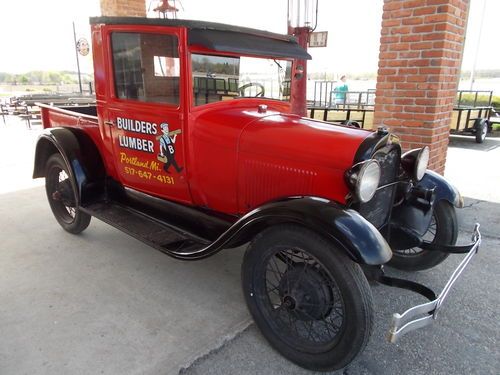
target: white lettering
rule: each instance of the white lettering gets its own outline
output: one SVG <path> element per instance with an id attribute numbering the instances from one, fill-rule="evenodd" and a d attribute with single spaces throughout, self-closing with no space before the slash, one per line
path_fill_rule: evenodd
<path id="1" fill-rule="evenodd" d="M 128 119 L 119 117 L 117 117 L 117 129 L 138 133 L 151 135 L 155 135 L 158 133 L 156 124 L 144 121 Z"/>
<path id="2" fill-rule="evenodd" d="M 154 142 L 150 140 L 126 136 L 119 135 L 118 138 L 120 147 L 132 149 L 145 152 L 154 153 Z"/>

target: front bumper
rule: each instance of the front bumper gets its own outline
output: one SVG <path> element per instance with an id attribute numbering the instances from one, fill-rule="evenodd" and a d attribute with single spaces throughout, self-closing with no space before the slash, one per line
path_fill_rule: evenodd
<path id="1" fill-rule="evenodd" d="M 471 244 L 454 248 L 448 247 L 445 251 L 457 253 L 468 253 L 452 274 L 450 278 L 441 292 L 436 298 L 431 298 L 435 294 L 427 288 L 418 284 L 404 281 L 399 285 L 392 285 L 415 291 L 427 297 L 431 301 L 426 303 L 412 307 L 401 314 L 397 313 L 393 314 L 392 322 L 389 331 L 388 340 L 392 343 L 396 342 L 399 338 L 409 332 L 432 324 L 436 319 L 439 312 L 453 285 L 478 251 L 481 243 L 481 235 L 479 231 L 479 224 L 475 224 Z M 383 277 L 392 280 L 399 280 L 385 277 Z"/>

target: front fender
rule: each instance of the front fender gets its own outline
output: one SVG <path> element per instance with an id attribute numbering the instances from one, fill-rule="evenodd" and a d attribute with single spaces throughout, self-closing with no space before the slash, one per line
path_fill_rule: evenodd
<path id="1" fill-rule="evenodd" d="M 427 231 L 431 222 L 433 210 L 425 208 L 410 199 L 404 201 L 393 209 L 391 216 L 391 235 L 389 241 L 392 249 L 397 250 L 402 250 L 418 246 L 422 238 Z M 463 207 L 463 200 L 458 190 L 443 177 L 435 172 L 428 170 L 422 180 L 417 183 L 417 187 L 434 190 L 433 203 L 435 204 L 443 199 L 458 208 Z"/>
<path id="2" fill-rule="evenodd" d="M 90 137 L 82 131 L 78 129 L 68 128 L 51 128 L 45 130 L 40 136 L 36 145 L 33 178 L 45 177 L 45 166 L 48 159 L 53 153 L 60 153 L 69 168 L 70 177 L 75 181 L 81 204 L 93 199 L 104 192 L 105 174 L 104 166 L 98 150 Z"/>
<path id="3" fill-rule="evenodd" d="M 418 182 L 417 186 L 422 187 L 428 189 L 435 189 L 435 202 L 438 202 L 440 200 L 445 200 L 449 202 L 453 205 L 458 208 L 462 208 L 464 204 L 463 199 L 461 195 L 457 189 L 442 176 L 435 172 L 430 170 L 427 170 L 422 180 Z"/>
<path id="4" fill-rule="evenodd" d="M 266 204 L 250 212 L 232 226 L 233 236 L 227 247 L 239 245 L 249 240 L 262 230 L 272 225 L 284 223 L 294 223 L 305 226 L 332 241 L 354 261 L 361 264 L 378 265 L 388 262 L 392 255 L 392 251 L 384 238 L 375 227 L 354 210 L 346 209 L 334 202 L 320 198 L 308 197 L 294 197 Z"/>

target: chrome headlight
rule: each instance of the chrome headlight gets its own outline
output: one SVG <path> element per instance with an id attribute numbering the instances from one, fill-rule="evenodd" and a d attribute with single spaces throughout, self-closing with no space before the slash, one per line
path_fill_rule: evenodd
<path id="1" fill-rule="evenodd" d="M 401 156 L 401 165 L 407 174 L 417 181 L 420 181 L 424 176 L 426 172 L 428 165 L 430 156 L 430 152 L 429 147 L 426 146 L 420 149 L 414 149 L 407 152 Z"/>
<path id="2" fill-rule="evenodd" d="M 347 172 L 347 180 L 356 197 L 363 203 L 365 203 L 372 199 L 378 187 L 381 175 L 381 170 L 378 161 L 374 160 L 368 160 L 354 166 L 351 170 Z"/>

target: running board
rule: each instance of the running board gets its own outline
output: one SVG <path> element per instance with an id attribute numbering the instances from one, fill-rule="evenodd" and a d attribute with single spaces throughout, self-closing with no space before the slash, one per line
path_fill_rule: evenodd
<path id="1" fill-rule="evenodd" d="M 139 211 L 116 202 L 98 202 L 79 208 L 84 212 L 126 233 L 150 246 L 171 256 L 188 259 L 192 258 L 189 254 L 196 254 L 209 245 L 210 241 L 197 236 L 184 230 L 175 227 L 165 222 L 147 215 Z"/>

